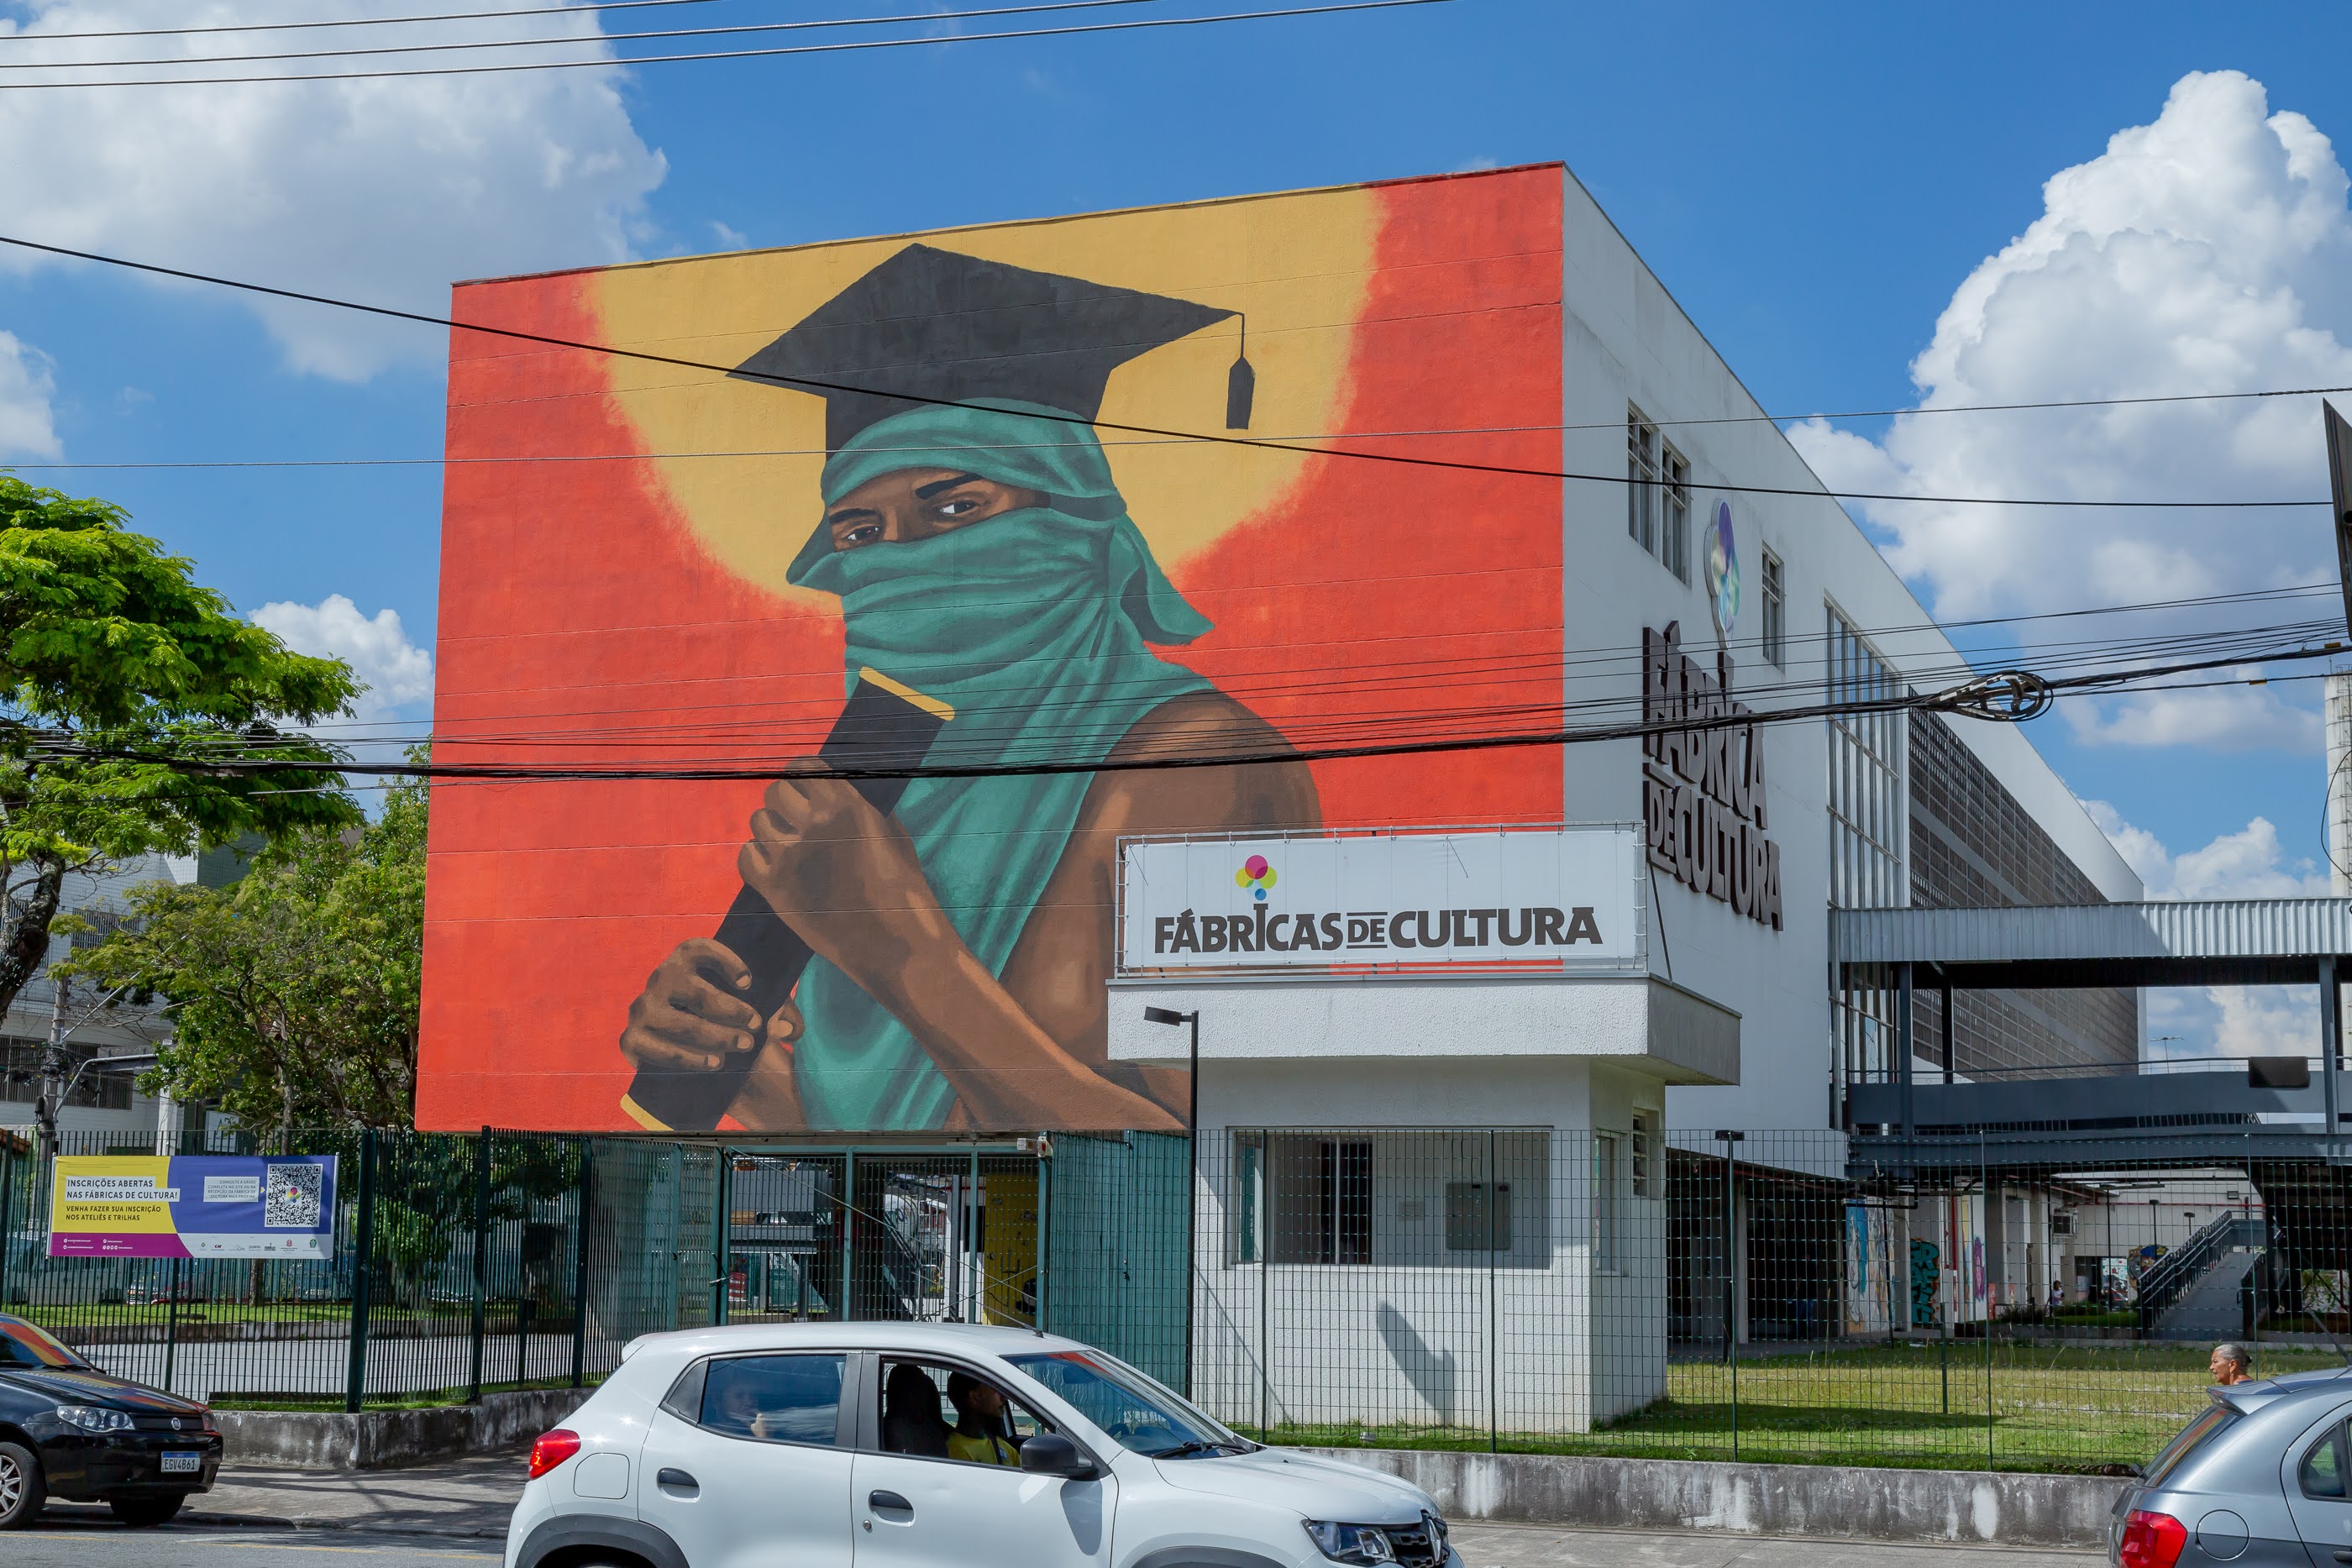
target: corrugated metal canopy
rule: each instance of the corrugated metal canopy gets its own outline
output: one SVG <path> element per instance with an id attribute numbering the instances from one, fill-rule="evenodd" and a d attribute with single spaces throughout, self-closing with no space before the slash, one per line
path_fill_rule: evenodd
<path id="1" fill-rule="evenodd" d="M 1933 972 L 1920 978 L 1964 988 L 2060 988 L 2076 987 L 2315 983 L 2320 960 L 2352 954 L 2352 899 L 2332 898 L 2175 901 L 2069 906 L 2018 906 L 1996 908 L 1832 910 L 1831 957 L 1837 966 L 1910 964 Z"/>

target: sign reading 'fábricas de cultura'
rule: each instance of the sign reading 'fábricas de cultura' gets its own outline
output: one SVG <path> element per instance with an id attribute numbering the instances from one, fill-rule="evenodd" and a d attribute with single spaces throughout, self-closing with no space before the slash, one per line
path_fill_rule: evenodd
<path id="1" fill-rule="evenodd" d="M 1123 848 L 1120 963 L 1129 971 L 1237 967 L 1305 970 L 1339 966 L 1460 966 L 1622 970 L 1639 964 L 1643 954 L 1639 894 L 1641 844 L 1630 827 L 1606 826 L 1463 833 L 1326 835 L 1130 842 Z"/>

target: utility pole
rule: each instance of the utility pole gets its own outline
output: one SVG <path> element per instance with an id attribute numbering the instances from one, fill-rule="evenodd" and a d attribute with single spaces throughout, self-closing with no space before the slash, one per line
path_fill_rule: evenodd
<path id="1" fill-rule="evenodd" d="M 69 981 L 51 971 L 52 1011 L 48 1037 L 43 1051 L 40 1066 L 40 1089 L 35 1112 L 41 1136 L 45 1160 L 54 1158 L 60 1111 L 65 1092 L 67 1068 L 65 1047 Z"/>

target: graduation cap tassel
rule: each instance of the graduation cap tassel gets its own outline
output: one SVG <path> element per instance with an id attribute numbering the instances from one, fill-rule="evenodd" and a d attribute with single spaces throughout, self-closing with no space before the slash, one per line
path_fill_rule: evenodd
<path id="1" fill-rule="evenodd" d="M 1246 319 L 1242 316 L 1240 350 L 1229 371 L 1226 423 L 1227 429 L 1244 430 L 1249 427 L 1253 407 L 1255 378 L 1254 369 L 1246 358 Z"/>

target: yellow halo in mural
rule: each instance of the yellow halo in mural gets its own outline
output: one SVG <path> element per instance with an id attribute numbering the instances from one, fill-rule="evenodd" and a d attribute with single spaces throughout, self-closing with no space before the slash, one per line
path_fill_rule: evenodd
<path id="1" fill-rule="evenodd" d="M 1257 387 L 1249 435 L 1275 439 L 1328 434 L 1343 413 L 1351 332 L 1362 308 L 1376 225 L 1373 193 L 1350 188 L 928 234 L 923 242 L 975 256 L 1244 313 Z M 821 397 L 667 365 L 617 358 L 610 361 L 614 398 L 648 451 L 666 497 L 705 549 L 734 574 L 784 597 L 829 605 L 830 597 L 789 587 L 784 572 L 819 518 L 824 421 Z M 740 363 L 908 243 L 906 236 L 642 264 L 598 273 L 589 286 L 608 343 L 723 366 Z M 1164 566 L 1174 568 L 1234 527 L 1265 511 L 1297 483 L 1314 458 L 1217 443 L 1153 438 L 1105 430 L 1100 434 L 1130 513 Z M 1128 362 L 1112 375 L 1098 418 L 1105 423 L 1223 434 L 1227 375 L 1236 353 L 1238 325 L 1228 319 Z"/>

